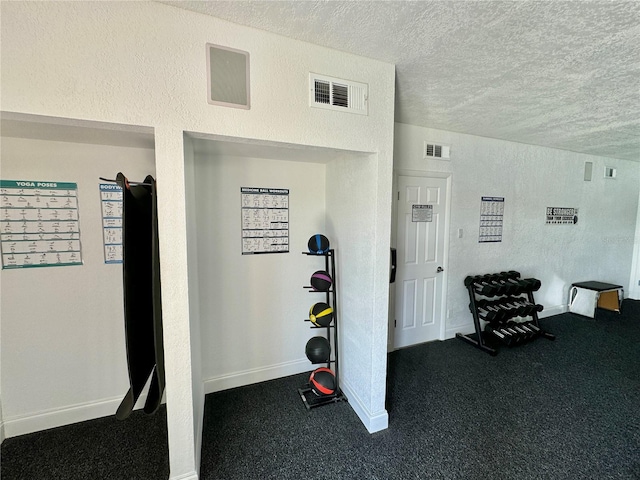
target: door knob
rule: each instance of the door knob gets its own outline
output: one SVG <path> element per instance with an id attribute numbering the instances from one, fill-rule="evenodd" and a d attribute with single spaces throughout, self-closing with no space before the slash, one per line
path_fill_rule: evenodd
<path id="1" fill-rule="evenodd" d="M 435 272 L 439 273 L 445 270 L 440 266 L 438 268 L 437 266 L 437 271 Z"/>

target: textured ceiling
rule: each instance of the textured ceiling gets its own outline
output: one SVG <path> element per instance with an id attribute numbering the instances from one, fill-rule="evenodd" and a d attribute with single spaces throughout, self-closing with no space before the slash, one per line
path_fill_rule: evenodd
<path id="1" fill-rule="evenodd" d="M 609 157 L 640 161 L 640 1 L 535 1 L 162 1 L 168 4 L 316 44 L 396 64 L 396 121 L 404 123 Z"/>

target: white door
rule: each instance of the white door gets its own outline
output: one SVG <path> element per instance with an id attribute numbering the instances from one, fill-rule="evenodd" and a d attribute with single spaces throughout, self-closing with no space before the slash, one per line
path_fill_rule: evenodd
<path id="1" fill-rule="evenodd" d="M 394 346 L 398 348 L 441 338 L 441 326 L 444 321 L 442 307 L 445 259 L 445 230 L 447 207 L 447 179 L 427 177 L 398 176 L 397 257 Z"/>

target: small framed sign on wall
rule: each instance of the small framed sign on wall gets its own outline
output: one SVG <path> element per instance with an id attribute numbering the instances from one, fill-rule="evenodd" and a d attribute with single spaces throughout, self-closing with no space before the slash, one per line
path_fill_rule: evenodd
<path id="1" fill-rule="evenodd" d="M 578 223 L 578 208 L 572 207 L 546 207 L 546 224 L 561 225 L 573 225 Z"/>

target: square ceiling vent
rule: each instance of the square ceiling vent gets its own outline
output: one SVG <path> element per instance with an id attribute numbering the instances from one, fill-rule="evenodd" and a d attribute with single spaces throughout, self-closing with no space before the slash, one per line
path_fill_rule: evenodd
<path id="1" fill-rule="evenodd" d="M 361 83 L 329 77 L 313 73 L 310 73 L 310 106 L 313 107 L 353 113 L 364 115 L 368 115 L 368 85 Z"/>

